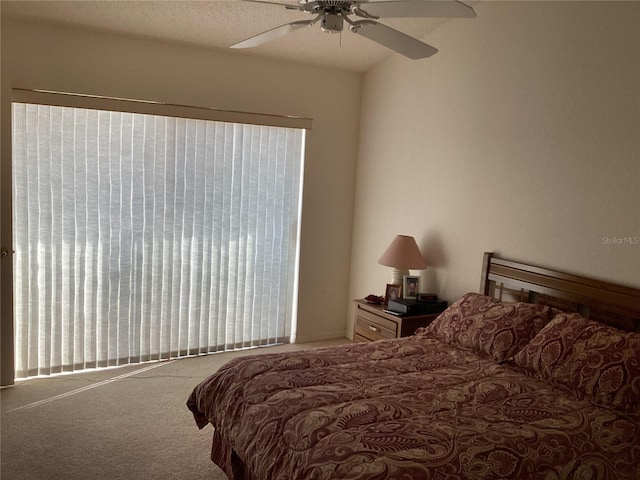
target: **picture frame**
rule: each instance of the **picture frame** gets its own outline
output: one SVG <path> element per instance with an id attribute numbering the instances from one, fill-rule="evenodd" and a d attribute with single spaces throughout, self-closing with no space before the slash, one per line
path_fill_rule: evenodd
<path id="1" fill-rule="evenodd" d="M 403 298 L 408 299 L 416 299 L 418 294 L 420 290 L 420 276 L 415 276 L 405 275 L 403 278 Z"/>
<path id="2" fill-rule="evenodd" d="M 395 300 L 401 298 L 402 286 L 395 284 L 386 284 L 384 305 L 388 305 L 389 300 Z"/>

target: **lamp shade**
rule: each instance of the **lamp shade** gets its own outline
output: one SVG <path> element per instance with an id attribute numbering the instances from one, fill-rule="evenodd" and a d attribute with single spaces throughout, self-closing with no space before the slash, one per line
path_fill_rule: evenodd
<path id="1" fill-rule="evenodd" d="M 427 268 L 427 264 L 418 247 L 413 236 L 397 235 L 378 261 L 379 264 L 399 269 L 410 269 L 417 270 Z"/>

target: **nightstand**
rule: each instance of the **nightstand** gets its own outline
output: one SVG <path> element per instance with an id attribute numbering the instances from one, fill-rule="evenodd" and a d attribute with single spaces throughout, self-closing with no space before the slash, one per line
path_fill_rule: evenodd
<path id="1" fill-rule="evenodd" d="M 383 311 L 384 305 L 369 304 L 364 300 L 355 300 L 355 310 L 353 342 L 367 342 L 384 339 L 398 338 L 411 335 L 420 327 L 426 326 L 434 320 L 442 312 L 419 315 L 407 316 L 409 315 L 397 316 Z"/>

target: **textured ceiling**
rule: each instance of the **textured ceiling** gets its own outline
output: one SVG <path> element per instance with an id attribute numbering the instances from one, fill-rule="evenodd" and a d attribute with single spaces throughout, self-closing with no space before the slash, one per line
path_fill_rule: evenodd
<path id="1" fill-rule="evenodd" d="M 2 16 L 25 18 L 48 22 L 140 36 L 225 50 L 232 44 L 261 32 L 295 20 L 308 20 L 314 17 L 306 13 L 287 9 L 279 5 L 261 4 L 239 0 L 208 0 L 204 1 L 172 0 L 111 1 L 97 0 L 71 1 L 33 1 L 29 0 L 11 1 L 1 0 Z M 365 72 L 392 52 L 362 37 L 345 30 L 342 34 L 322 33 L 318 24 L 281 37 L 256 48 L 230 51 L 243 55 L 255 55 L 359 72 Z M 447 19 L 389 19 L 381 22 L 430 43 L 427 34 Z M 279 2 L 297 3 L 294 0 L 279 0 Z M 467 21 L 465 18 L 449 21 Z M 416 61 L 425 62 L 428 58 Z"/>

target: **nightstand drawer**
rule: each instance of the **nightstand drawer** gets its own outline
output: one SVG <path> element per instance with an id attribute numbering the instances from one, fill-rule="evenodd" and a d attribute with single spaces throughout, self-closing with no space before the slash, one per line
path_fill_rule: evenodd
<path id="1" fill-rule="evenodd" d="M 363 319 L 363 320 L 379 326 L 383 329 L 385 329 L 393 332 L 394 337 L 397 330 L 397 322 L 388 319 L 365 310 L 358 308 L 357 315 L 358 319 Z"/>
<path id="2" fill-rule="evenodd" d="M 370 340 L 375 340 L 397 338 L 397 324 L 386 319 L 379 317 L 368 312 L 359 311 L 356 319 L 355 334 L 366 338 Z"/>

